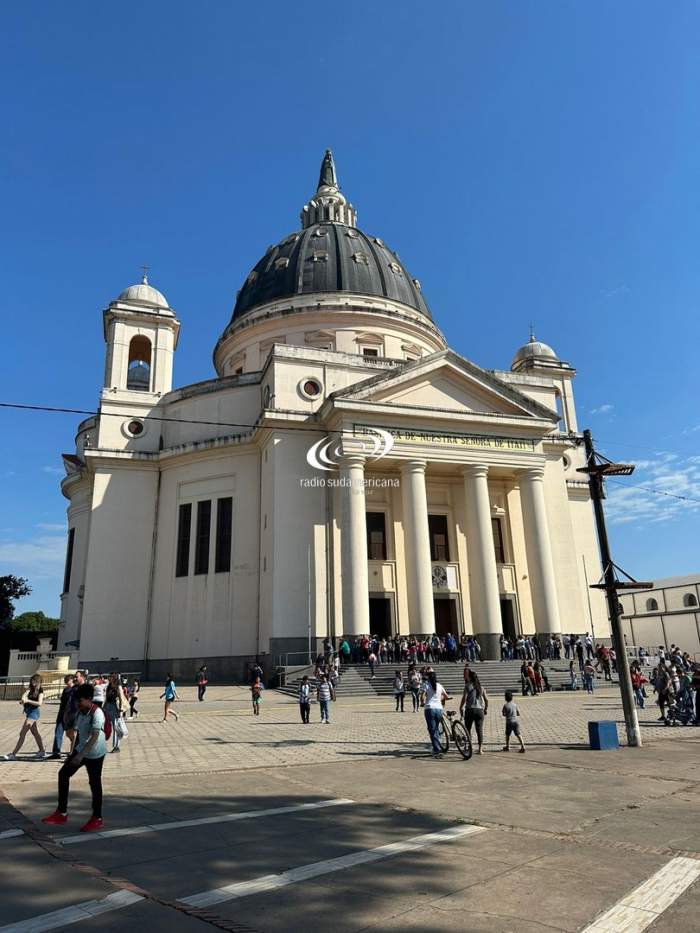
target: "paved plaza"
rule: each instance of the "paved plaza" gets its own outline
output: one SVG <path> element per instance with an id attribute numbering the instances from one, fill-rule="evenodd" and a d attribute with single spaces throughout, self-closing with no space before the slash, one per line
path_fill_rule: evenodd
<path id="1" fill-rule="evenodd" d="M 321 726 L 315 705 L 310 726 L 301 725 L 295 701 L 268 691 L 259 718 L 252 717 L 245 688 L 210 686 L 204 704 L 197 703 L 195 687 L 180 686 L 179 721 L 162 724 L 158 688 L 143 688 L 139 715 L 118 755 L 108 755 L 105 765 L 105 824 L 103 837 L 77 834 L 90 809 L 84 771 L 73 780 L 69 825 L 50 831 L 38 821 L 55 807 L 56 761 L 31 761 L 35 747 L 27 739 L 22 760 L 0 764 L 0 931 L 141 929 L 152 931 L 226 930 L 267 932 L 333 929 L 334 933 L 365 930 L 476 931 L 631 931 L 645 929 L 683 933 L 696 929 L 700 900 L 700 842 L 697 830 L 700 807 L 700 729 L 662 727 L 653 706 L 641 714 L 645 748 L 593 753 L 587 746 L 588 719 L 614 719 L 623 737 L 617 689 L 601 689 L 594 695 L 559 693 L 519 699 L 527 754 L 502 752 L 501 697 L 494 698 L 486 723 L 486 754 L 464 762 L 454 750 L 439 762 L 430 758 L 423 714 L 394 713 L 393 700 L 342 698 L 332 705 L 332 724 Z M 0 703 L 0 751 L 11 751 L 21 721 L 18 703 Z M 43 709 L 41 732 L 49 746 L 55 707 Z"/>

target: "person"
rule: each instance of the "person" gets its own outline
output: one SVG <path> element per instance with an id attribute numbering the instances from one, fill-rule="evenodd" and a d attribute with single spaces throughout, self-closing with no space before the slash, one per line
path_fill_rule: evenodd
<path id="1" fill-rule="evenodd" d="M 109 718 L 112 728 L 112 753 L 120 752 L 121 729 L 118 727 L 117 722 L 122 716 L 127 704 L 126 700 L 118 673 L 113 672 L 109 675 L 106 689 L 104 707 L 105 715 Z M 95 690 L 93 688 L 93 700 Z"/>
<path id="2" fill-rule="evenodd" d="M 317 698 L 319 703 L 321 722 L 329 725 L 330 719 L 329 705 L 331 700 L 335 700 L 335 693 L 332 686 L 325 674 L 321 674 L 317 686 Z"/>
<path id="3" fill-rule="evenodd" d="M 198 698 L 198 702 L 203 702 L 208 682 L 208 677 L 206 664 L 199 668 L 197 676 Z"/>
<path id="4" fill-rule="evenodd" d="M 138 695 L 140 691 L 140 683 L 138 679 L 134 678 L 131 685 L 128 698 L 130 713 L 130 719 L 132 719 L 140 713 L 136 707 L 138 700 Z"/>
<path id="5" fill-rule="evenodd" d="M 431 669 L 427 674 L 426 699 L 424 714 L 432 748 L 432 754 L 434 758 L 442 758 L 442 753 L 439 738 L 439 729 L 444 713 L 444 703 L 451 698 L 440 683 L 438 683 L 436 673 Z"/>
<path id="6" fill-rule="evenodd" d="M 164 700 L 164 713 L 162 722 L 166 722 L 169 714 L 175 717 L 176 723 L 179 719 L 179 714 L 171 708 L 174 701 L 180 700 L 176 690 L 176 686 L 171 674 L 168 672 L 163 694 L 159 697 Z"/>
<path id="7" fill-rule="evenodd" d="M 256 717 L 260 715 L 260 704 L 264 687 L 259 675 L 255 680 L 255 681 L 251 686 L 251 693 L 253 713 Z"/>
<path id="8" fill-rule="evenodd" d="M 257 660 L 251 667 L 251 684 L 255 682 L 259 677 L 260 682 L 264 685 L 264 671 Z"/>
<path id="9" fill-rule="evenodd" d="M 398 669 L 395 673 L 393 689 L 396 703 L 396 711 L 404 712 L 404 702 L 406 687 L 402 672 Z"/>
<path id="10" fill-rule="evenodd" d="M 570 682 L 569 689 L 574 690 L 579 690 L 578 677 L 577 672 L 575 667 L 575 663 L 572 659 L 569 664 L 569 674 Z"/>
<path id="11" fill-rule="evenodd" d="M 583 669 L 583 679 L 585 688 L 588 694 L 593 694 L 594 692 L 595 669 L 591 659 L 586 658 Z"/>
<path id="12" fill-rule="evenodd" d="M 370 672 L 370 678 L 371 680 L 375 679 L 375 666 L 377 662 L 377 658 L 374 652 L 372 650 L 368 656 L 368 664 Z"/>
<path id="13" fill-rule="evenodd" d="M 648 682 L 646 678 L 642 675 L 641 671 L 637 665 L 633 665 L 630 673 L 636 704 L 640 709 L 645 709 L 645 695 L 644 684 Z"/>
<path id="14" fill-rule="evenodd" d="M 465 684 L 462 699 L 460 705 L 460 712 L 463 716 L 465 726 L 471 738 L 471 730 L 474 725 L 477 738 L 477 754 L 483 754 L 483 726 L 488 707 L 488 698 L 475 672 L 467 667 L 464 672 L 464 678 Z"/>
<path id="15" fill-rule="evenodd" d="M 64 763 L 58 773 L 58 803 L 55 812 L 42 819 L 42 823 L 53 825 L 61 825 L 67 822 L 68 803 L 70 779 L 84 764 L 86 768 L 92 797 L 92 817 L 81 827 L 80 832 L 99 831 L 103 826 L 102 811 L 103 793 L 101 776 L 107 748 L 104 733 L 105 713 L 93 703 L 94 687 L 87 682 L 78 686 L 77 694 L 78 702 L 78 711 L 75 724 L 77 732 L 77 739 L 74 750 Z"/>
<path id="16" fill-rule="evenodd" d="M 64 735 L 64 729 L 63 720 L 65 713 L 67 703 L 73 686 L 73 675 L 69 674 L 64 676 L 64 687 L 62 691 L 55 723 L 54 736 L 51 759 L 61 759 L 61 747 Z"/>
<path id="17" fill-rule="evenodd" d="M 412 699 L 412 708 L 414 713 L 418 711 L 420 704 L 420 696 L 422 680 L 421 675 L 416 669 L 415 667 L 410 667 L 408 673 L 408 681 Z"/>
<path id="18" fill-rule="evenodd" d="M 81 670 L 77 670 L 73 678 L 73 686 L 67 700 L 63 721 L 64 731 L 66 736 L 70 742 L 70 746 L 69 755 L 73 751 L 76 738 L 76 734 L 74 726 L 78 711 L 77 691 L 79 686 L 86 682 L 85 673 Z"/>
<path id="19" fill-rule="evenodd" d="M 46 755 L 42 739 L 37 726 L 40 716 L 43 699 L 42 677 L 38 674 L 34 674 L 30 679 L 28 689 L 23 693 L 20 703 L 23 707 L 25 719 L 23 723 L 13 752 L 4 756 L 4 760 L 15 760 L 26 738 L 27 732 L 31 732 L 38 746 L 38 750 L 34 756 L 38 759 L 43 759 Z"/>
<path id="20" fill-rule="evenodd" d="M 671 704 L 674 699 L 670 676 L 664 660 L 660 661 L 654 673 L 654 685 L 657 695 L 657 702 L 661 715 L 658 721 L 666 722 L 666 713 L 667 709 Z"/>
<path id="21" fill-rule="evenodd" d="M 505 718 L 506 722 L 505 727 L 505 744 L 503 750 L 508 753 L 510 744 L 510 736 L 515 735 L 519 742 L 521 754 L 525 752 L 525 747 L 521 735 L 519 716 L 519 710 L 516 704 L 513 700 L 513 693 L 509 690 L 505 690 L 505 703 L 502 710 L 502 714 Z"/>
<path id="22" fill-rule="evenodd" d="M 351 649 L 346 637 L 343 637 L 339 648 L 340 658 L 343 664 L 346 665 L 350 663 L 351 655 Z"/>
<path id="23" fill-rule="evenodd" d="M 299 690 L 299 702 L 301 719 L 303 724 L 308 724 L 310 721 L 310 686 L 308 676 L 304 675 Z"/>

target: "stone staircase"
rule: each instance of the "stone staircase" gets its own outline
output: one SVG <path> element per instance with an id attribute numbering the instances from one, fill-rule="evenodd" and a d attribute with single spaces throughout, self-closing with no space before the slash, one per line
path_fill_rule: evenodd
<path id="1" fill-rule="evenodd" d="M 338 688 L 338 696 L 363 697 L 391 696 L 393 692 L 393 680 L 396 669 L 401 669 L 406 674 L 407 664 L 398 665 L 388 663 L 376 667 L 373 680 L 367 664 L 352 664 L 344 666 Z M 499 697 L 509 688 L 517 695 L 521 692 L 520 671 L 521 661 L 484 661 L 471 664 L 488 694 Z M 463 671 L 464 665 L 461 661 L 432 664 L 439 682 L 453 695 L 460 695 L 463 688 Z M 545 662 L 545 667 L 552 690 L 565 689 L 569 682 L 568 661 Z M 311 685 L 315 688 L 313 668 L 304 671 L 294 670 L 279 691 L 293 697 L 297 695 L 300 681 L 304 673 L 308 674 Z"/>

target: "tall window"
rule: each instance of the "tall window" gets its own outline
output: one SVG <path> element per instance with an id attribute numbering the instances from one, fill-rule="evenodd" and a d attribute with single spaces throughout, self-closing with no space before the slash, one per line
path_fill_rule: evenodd
<path id="1" fill-rule="evenodd" d="M 431 557 L 431 561 L 450 561 L 447 523 L 447 515 L 428 515 L 430 543 Z"/>
<path id="2" fill-rule="evenodd" d="M 194 571 L 195 575 L 207 574 L 209 569 L 210 524 L 211 522 L 211 500 L 205 500 L 197 503 L 197 525 L 195 555 L 195 566 Z"/>
<path id="3" fill-rule="evenodd" d="M 128 371 L 127 378 L 127 390 L 150 391 L 151 353 L 151 343 L 147 337 L 139 335 L 132 338 L 129 345 Z"/>
<path id="4" fill-rule="evenodd" d="M 232 497 L 218 499 L 217 508 L 216 549 L 215 560 L 215 573 L 230 572 L 232 531 Z"/>
<path id="5" fill-rule="evenodd" d="M 177 544 L 176 559 L 176 576 L 180 577 L 188 575 L 189 565 L 192 505 L 188 503 L 189 504 L 180 504 L 179 512 Z"/>
<path id="6" fill-rule="evenodd" d="M 385 515 L 383 512 L 367 512 L 366 517 L 368 558 L 371 560 L 386 560 L 386 548 Z"/>
<path id="7" fill-rule="evenodd" d="M 505 548 L 504 543 L 502 521 L 498 518 L 492 518 L 492 525 L 496 562 L 502 564 L 506 562 L 505 555 Z"/>
<path id="8" fill-rule="evenodd" d="M 63 593 L 68 593 L 70 588 L 75 533 L 75 528 L 69 529 L 64 577 Z"/>

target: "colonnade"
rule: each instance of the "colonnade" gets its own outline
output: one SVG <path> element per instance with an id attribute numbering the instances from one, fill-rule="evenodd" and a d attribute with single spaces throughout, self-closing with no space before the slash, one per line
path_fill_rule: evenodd
<path id="1" fill-rule="evenodd" d="M 491 507 L 488 488 L 488 464 L 469 464 L 462 468 L 466 506 L 465 526 L 470 582 L 471 613 L 474 631 L 480 642 L 484 657 L 498 658 L 502 624 L 499 586 L 491 520 Z M 341 521 L 342 631 L 347 635 L 370 633 L 369 599 L 364 477 L 364 456 L 353 454 L 341 460 Z M 425 474 L 427 465 L 425 460 L 408 460 L 401 463 L 401 482 L 410 626 L 410 634 L 432 634 L 435 630 L 432 573 Z M 551 546 L 544 495 L 544 467 L 520 470 L 516 476 L 520 488 L 526 551 L 536 628 L 536 632 L 553 633 L 561 631 Z"/>

